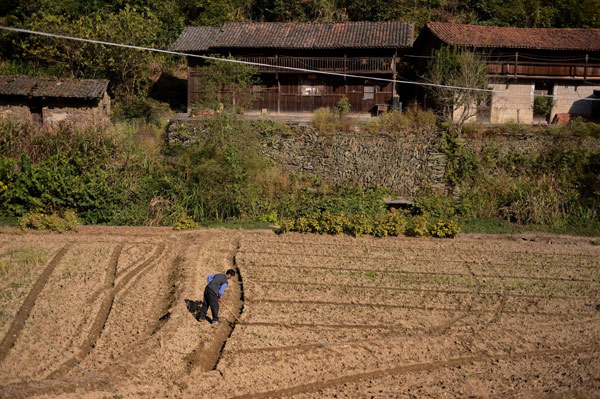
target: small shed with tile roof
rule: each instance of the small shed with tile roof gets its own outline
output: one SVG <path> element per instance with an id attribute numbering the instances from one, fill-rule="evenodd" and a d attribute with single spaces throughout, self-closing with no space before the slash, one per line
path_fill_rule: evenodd
<path id="1" fill-rule="evenodd" d="M 373 112 L 378 105 L 392 106 L 395 97 L 398 101 L 404 95 L 390 82 L 373 80 L 368 77 L 396 78 L 401 68 L 403 55 L 412 47 L 414 27 L 410 22 L 344 22 L 340 23 L 230 23 L 217 27 L 187 27 L 170 49 L 194 55 L 209 55 L 230 56 L 240 60 L 261 64 L 257 67 L 260 82 L 249 88 L 253 97 L 251 109 L 269 112 L 311 112 L 320 107 L 332 107 L 345 96 L 349 99 L 352 112 Z M 201 100 L 203 83 L 202 68 L 205 60 L 188 55 L 188 110 L 192 112 L 191 105 Z M 322 74 L 318 72 L 328 72 L 333 74 Z"/>
<path id="2" fill-rule="evenodd" d="M 429 22 L 414 43 L 415 52 L 419 57 L 415 67 L 420 75 L 425 72 L 427 58 L 443 45 L 461 48 L 477 52 L 486 63 L 491 89 L 495 90 L 488 103 L 481 106 L 477 117 L 478 121 L 495 123 L 512 122 L 530 123 L 553 121 L 557 114 L 569 114 L 586 118 L 600 118 L 600 103 L 593 92 L 600 89 L 600 29 L 548 28 L 527 28 L 484 26 L 435 22 Z M 554 97 L 554 105 L 549 115 L 535 115 L 534 110 L 535 98 Z"/>
<path id="3" fill-rule="evenodd" d="M 109 123 L 110 105 L 110 97 L 107 91 L 109 80 L 87 79 L 64 79 L 21 76 L 0 76 L 0 118 L 8 119 L 21 123 L 31 123 L 51 128 L 56 127 L 61 124 L 66 124 L 82 126 L 100 125 Z"/>

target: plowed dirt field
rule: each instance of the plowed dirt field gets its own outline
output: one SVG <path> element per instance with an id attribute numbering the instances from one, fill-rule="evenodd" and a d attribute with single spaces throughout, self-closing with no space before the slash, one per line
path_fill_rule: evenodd
<path id="1" fill-rule="evenodd" d="M 360 238 L 291 234 L 277 236 L 273 232 L 214 229 L 180 233 L 164 228 L 82 227 L 78 233 L 23 233 L 5 228 L 0 235 L 0 398 L 267 398 L 600 398 L 600 239 L 530 234 L 512 236 L 464 235 L 452 240 L 409 238 Z M 238 272 L 225 292 L 219 326 L 196 320 L 208 273 L 222 273 L 230 267 Z"/>

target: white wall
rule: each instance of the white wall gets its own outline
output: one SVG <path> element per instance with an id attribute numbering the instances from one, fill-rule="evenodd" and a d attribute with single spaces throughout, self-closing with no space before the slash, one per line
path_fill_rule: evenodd
<path id="1" fill-rule="evenodd" d="M 596 117 L 600 117 L 600 101 L 586 100 L 586 98 L 592 97 L 594 90 L 600 91 L 600 85 L 592 85 L 576 82 L 555 83 L 554 89 L 554 93 L 556 100 L 556 105 L 552 110 L 551 121 L 557 113 L 579 114 L 592 117 L 595 111 Z"/>
<path id="2" fill-rule="evenodd" d="M 528 124 L 533 122 L 534 83 L 530 82 L 517 82 L 507 84 L 495 83 L 490 84 L 490 88 L 493 90 L 490 119 L 490 123 L 502 123 L 515 122 Z"/>

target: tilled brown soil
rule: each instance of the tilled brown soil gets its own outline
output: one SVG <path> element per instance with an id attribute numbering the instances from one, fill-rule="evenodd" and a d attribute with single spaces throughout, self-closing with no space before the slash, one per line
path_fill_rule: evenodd
<path id="1" fill-rule="evenodd" d="M 165 228 L 130 228 L 84 227 L 77 234 L 24 233 L 6 229 L 0 235 L 0 302 L 6 313 L 0 316 L 0 398 L 109 398 L 118 395 L 127 398 L 459 398 L 600 398 L 600 248 L 598 239 L 530 234 L 519 236 L 464 235 L 452 240 L 401 238 L 377 239 L 290 234 L 278 236 L 269 231 L 204 230 L 177 233 Z M 208 273 L 223 272 L 230 267 L 240 272 L 225 293 L 218 328 L 195 319 Z"/>

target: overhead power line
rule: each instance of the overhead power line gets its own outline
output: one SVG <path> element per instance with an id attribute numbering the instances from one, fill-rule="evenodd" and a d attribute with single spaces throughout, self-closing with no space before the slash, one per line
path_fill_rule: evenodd
<path id="1" fill-rule="evenodd" d="M 71 36 L 13 27 L 0 26 L 0 29 L 8 31 L 68 40 L 137 50 L 155 52 L 165 54 L 204 59 L 224 62 L 228 62 L 253 66 L 273 68 L 333 76 L 346 77 L 368 80 L 428 87 L 436 87 L 454 90 L 472 91 L 492 93 L 505 93 L 507 90 L 499 90 L 476 88 L 472 88 L 460 86 L 436 84 L 432 83 L 404 80 L 393 79 L 370 76 L 324 71 L 312 69 L 281 66 L 228 58 L 224 58 L 160 49 L 105 41 Z M 541 94 L 532 94 L 533 96 L 542 97 L 554 97 L 553 95 Z M 600 99 L 584 98 L 580 100 L 587 100 L 600 101 Z M 517 95 L 510 93 L 511 97 Z"/>

